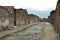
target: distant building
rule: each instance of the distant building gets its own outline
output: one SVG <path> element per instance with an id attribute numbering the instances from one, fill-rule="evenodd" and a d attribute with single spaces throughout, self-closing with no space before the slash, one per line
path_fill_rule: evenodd
<path id="1" fill-rule="evenodd" d="M 46 18 L 42 18 L 41 21 L 42 22 L 46 22 L 48 20 Z"/>
<path id="2" fill-rule="evenodd" d="M 33 23 L 40 22 L 40 20 L 38 16 L 31 14 L 28 15 L 29 23 Z"/>

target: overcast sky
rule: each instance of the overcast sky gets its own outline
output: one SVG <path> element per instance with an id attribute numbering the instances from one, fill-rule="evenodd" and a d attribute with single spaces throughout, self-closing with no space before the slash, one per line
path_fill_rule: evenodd
<path id="1" fill-rule="evenodd" d="M 30 8 L 40 10 L 50 10 L 55 9 L 57 1 L 58 0 L 0 0 L 0 5 L 6 5 L 4 6 L 9 5 L 14 5 L 16 9 L 17 8 Z"/>
<path id="2" fill-rule="evenodd" d="M 15 8 L 24 8 L 25 9 L 26 8 L 28 11 L 29 14 L 34 14 L 42 18 L 48 18 L 49 15 L 51 10 L 54 10 L 56 8 L 56 5 L 58 0 L 0 0 L 0 5 L 2 5 L 2 6 L 14 6 Z M 34 11 L 32 12 L 30 9 L 32 9 L 32 10 L 39 10 L 37 12 L 34 12 Z M 42 12 L 39 12 L 39 11 L 42 11 Z M 29 10 L 28 9 L 29 9 Z"/>

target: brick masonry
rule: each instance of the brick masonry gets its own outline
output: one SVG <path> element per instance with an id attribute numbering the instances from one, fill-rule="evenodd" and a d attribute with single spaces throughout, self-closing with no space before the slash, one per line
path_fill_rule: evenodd
<path id="1" fill-rule="evenodd" d="M 40 22 L 41 19 L 37 16 L 33 14 L 28 14 L 27 10 L 25 9 L 19 8 L 21 9 L 15 9 L 14 6 L 0 6 L 0 30 L 3 30 L 1 29 L 5 30 L 10 29 L 15 27 L 13 26 L 18 26 L 19 27 L 23 25 L 26 25 L 31 23 Z"/>
<path id="2" fill-rule="evenodd" d="M 58 34 L 59 33 L 60 35 L 60 0 L 58 0 L 57 4 L 56 9 L 50 12 L 50 16 L 48 18 L 48 22 L 50 22 L 55 28 Z"/>

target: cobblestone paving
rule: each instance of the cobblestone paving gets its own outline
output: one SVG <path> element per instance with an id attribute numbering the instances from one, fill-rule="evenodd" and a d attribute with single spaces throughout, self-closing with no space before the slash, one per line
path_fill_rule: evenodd
<path id="1" fill-rule="evenodd" d="M 3 39 L 6 40 L 58 40 L 57 37 L 57 33 L 56 35 L 54 28 L 48 23 L 46 23 L 42 22 L 44 23 L 39 23 L 28 28 L 27 29 L 20 32 L 14 34 Z"/>
<path id="2" fill-rule="evenodd" d="M 7 40 L 40 40 L 40 37 L 42 33 L 42 28 L 44 28 L 40 25 L 42 24 L 39 24 L 35 25 L 27 29 L 26 31 L 17 33 L 5 38 Z"/>

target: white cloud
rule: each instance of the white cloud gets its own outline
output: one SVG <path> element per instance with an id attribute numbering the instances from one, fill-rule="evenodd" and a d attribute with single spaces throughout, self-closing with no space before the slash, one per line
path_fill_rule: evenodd
<path id="1" fill-rule="evenodd" d="M 54 9 L 56 6 L 57 0 L 0 0 L 0 5 L 14 5 L 16 7 L 14 8 L 19 8 L 24 7 L 22 8 L 26 7 L 36 9 L 41 10 L 45 10 Z"/>

